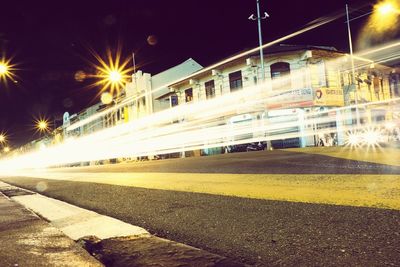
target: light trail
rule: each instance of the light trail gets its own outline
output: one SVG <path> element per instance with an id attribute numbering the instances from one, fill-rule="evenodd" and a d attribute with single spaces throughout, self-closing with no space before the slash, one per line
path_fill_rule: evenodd
<path id="1" fill-rule="evenodd" d="M 62 144 L 1 161 L 0 166 L 2 170 L 14 170 L 22 168 L 30 168 L 58 166 L 81 162 L 85 162 L 125 157 L 137 157 L 180 152 L 191 150 L 228 146 L 245 143 L 292 138 L 302 138 L 335 132 L 337 128 L 315 129 L 317 124 L 337 123 L 337 116 L 326 116 L 332 113 L 340 112 L 342 119 L 338 122 L 346 126 L 346 130 L 360 130 L 351 125 L 345 125 L 353 115 L 351 111 L 355 106 L 349 106 L 307 114 L 301 119 L 297 117 L 287 118 L 291 121 L 270 118 L 256 119 L 257 114 L 265 114 L 265 110 L 271 105 L 284 102 L 287 95 L 296 94 L 296 90 L 282 90 L 272 91 L 268 88 L 275 87 L 282 81 L 272 81 L 209 100 L 182 105 L 138 119 L 129 123 L 115 126 L 86 136 L 68 140 Z M 400 98 L 369 103 L 358 104 L 359 107 L 376 106 L 398 105 Z M 231 117 L 250 116 L 250 121 L 234 123 L 228 123 Z M 297 72 L 291 75 L 301 79 L 304 73 Z M 328 64 L 339 64 L 341 57 Z"/>
<path id="2" fill-rule="evenodd" d="M 343 135 L 350 131 L 345 142 L 352 147 L 358 139 L 369 145 L 374 146 L 378 138 L 375 132 L 356 127 L 351 121 L 354 116 L 352 110 L 354 105 L 322 111 L 306 113 L 296 107 L 303 105 L 303 100 L 299 100 L 300 90 L 311 90 L 311 97 L 314 93 L 312 88 L 303 88 L 286 90 L 276 89 L 284 80 L 274 80 L 215 98 L 198 102 L 180 105 L 139 119 L 76 138 L 67 138 L 64 143 L 47 147 L 20 155 L 10 156 L 0 161 L 0 172 L 13 172 L 20 169 L 41 168 L 62 166 L 84 162 L 91 162 L 116 158 L 125 158 L 149 156 L 204 149 L 215 147 L 223 147 L 254 142 L 260 142 L 294 138 L 299 138 L 303 140 L 309 137 L 317 138 L 321 135 L 335 133 Z M 72 131 L 135 101 L 140 96 L 126 99 L 113 107 L 72 125 L 66 128 L 66 132 Z M 398 107 L 400 98 L 360 104 L 357 107 L 379 107 L 383 109 Z M 318 22 L 304 29 L 263 46 L 265 48 L 329 22 L 334 18 Z M 278 117 L 269 116 L 267 111 L 277 104 L 285 108 L 292 109 L 295 113 Z M 222 64 L 257 51 L 258 47 L 208 67 L 193 75 L 213 69 Z M 382 51 L 399 46 L 400 42 L 384 46 L 359 54 L 364 56 L 378 52 L 381 59 L 385 59 Z M 306 68 L 298 72 L 293 72 L 287 79 L 303 79 L 310 70 Z M 344 56 L 332 60 L 326 63 L 337 67 L 342 65 Z M 329 127 L 322 129 L 316 129 L 319 124 L 337 124 L 339 127 Z M 355 137 L 350 134 L 363 131 L 365 136 Z M 166 88 L 163 86 L 152 91 L 154 92 Z M 361 61 L 370 62 L 369 58 Z M 314 101 L 312 98 L 306 101 Z"/>
<path id="3" fill-rule="evenodd" d="M 119 103 L 108 109 L 97 113 L 88 118 L 82 120 L 72 124 L 67 127 L 67 131 L 72 131 L 89 123 L 105 116 L 110 113 L 114 112 L 124 107 L 133 104 L 137 100 L 147 95 L 145 93 L 138 96 L 130 97 L 126 98 Z M 164 89 L 170 84 L 174 84 L 199 74 L 213 69 L 228 62 L 249 54 L 256 52 L 259 48 L 258 47 L 250 50 L 224 60 L 213 65 L 188 76 L 177 80 L 168 84 L 166 84 L 157 88 L 153 89 L 151 93 L 156 93 Z M 377 60 L 372 60 L 364 57 L 365 56 L 384 51 L 388 49 L 395 48 L 400 45 L 400 41 L 397 41 L 388 45 L 381 45 L 376 48 L 370 49 L 366 51 L 362 51 L 354 55 L 356 59 L 370 63 L 383 63 L 387 61 L 387 59 Z M 337 15 L 329 19 L 321 21 L 308 27 L 264 45 L 263 48 L 266 48 L 277 44 L 283 41 L 291 38 L 325 24 L 330 22 L 342 16 Z M 336 59 L 330 61 L 330 64 L 335 64 L 339 65 L 343 63 L 340 63 L 349 55 L 344 55 Z M 366 66 L 358 63 L 355 67 L 358 69 Z M 384 55 L 380 55 L 380 58 L 384 57 Z M 392 60 L 399 57 L 389 59 Z"/>
<path id="4" fill-rule="evenodd" d="M 277 95 L 267 93 L 264 86 L 255 86 L 250 88 L 207 101 L 198 102 L 180 106 L 151 115 L 129 123 L 102 130 L 86 136 L 68 140 L 62 144 L 48 147 L 43 149 L 0 161 L 0 167 L 1 171 L 14 172 L 21 169 L 41 168 L 67 165 L 82 162 L 90 162 L 115 158 L 148 156 L 161 154 L 172 153 L 215 147 L 223 147 L 238 144 L 274 140 L 312 136 L 331 133 L 338 131 L 336 127 L 331 127 L 324 129 L 314 129 L 317 124 L 337 123 L 337 116 L 329 114 L 348 110 L 352 107 L 339 108 L 326 111 L 307 114 L 298 114 L 274 119 L 260 116 L 268 105 L 275 102 L 279 99 L 281 92 Z M 343 131 L 354 130 L 355 126 L 346 124 L 352 114 L 343 112 L 340 123 L 344 125 Z M 398 105 L 400 99 L 389 100 L 362 104 L 376 106 L 382 104 L 384 108 L 389 104 Z M 230 123 L 228 118 L 246 116 L 252 119 Z M 202 112 L 206 109 L 210 112 Z"/>
<path id="5" fill-rule="evenodd" d="M 309 26 L 268 43 L 265 44 L 261 47 L 264 49 L 270 47 L 297 36 L 314 29 L 329 23 L 339 18 L 345 16 L 342 14 L 337 14 L 330 17 L 321 18 L 312 22 L 308 24 Z M 121 102 L 110 108 L 83 120 L 70 125 L 66 130 L 71 131 L 102 117 L 123 107 L 130 104 L 139 99 L 146 96 L 146 92 L 137 96 L 129 97 L 125 99 Z M 201 70 L 183 78 L 181 78 L 167 84 L 161 86 L 157 88 L 153 89 L 151 93 L 156 93 L 166 88 L 168 85 L 178 83 L 189 78 L 202 73 L 209 71 L 234 60 L 253 53 L 259 51 L 260 47 L 257 47 L 241 53 L 223 60 Z"/>

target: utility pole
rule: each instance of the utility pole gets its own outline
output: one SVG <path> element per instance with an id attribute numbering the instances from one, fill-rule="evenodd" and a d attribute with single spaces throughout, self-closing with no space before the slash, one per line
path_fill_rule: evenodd
<path id="1" fill-rule="evenodd" d="M 261 74 L 261 83 L 265 83 L 265 70 L 264 61 L 263 44 L 262 37 L 261 20 L 265 19 L 269 16 L 267 12 L 264 12 L 264 14 L 261 18 L 260 9 L 259 0 L 256 0 L 257 10 L 257 16 L 253 16 L 255 15 L 253 14 L 247 19 L 252 20 L 257 20 L 258 28 L 259 49 L 260 56 Z M 272 146 L 271 141 L 267 140 L 266 144 L 267 146 L 267 150 L 271 150 Z M 260 84 L 260 81 L 256 83 Z"/>
<path id="2" fill-rule="evenodd" d="M 253 16 L 255 15 L 253 14 L 248 18 L 251 20 L 257 20 L 258 24 L 258 28 L 259 46 L 260 57 L 261 73 L 261 81 L 264 82 L 265 80 L 265 76 L 264 57 L 263 50 L 262 45 L 263 47 L 262 35 L 261 24 L 261 20 L 265 19 L 269 16 L 267 12 L 264 12 L 264 16 L 261 17 L 260 12 L 259 0 L 256 0 L 257 8 L 257 17 Z"/>
<path id="3" fill-rule="evenodd" d="M 357 128 L 361 127 L 360 126 L 360 119 L 358 105 L 358 93 L 355 82 L 355 68 L 353 52 L 352 39 L 350 25 L 349 14 L 348 10 L 348 6 L 346 3 L 346 14 L 347 22 L 348 36 L 350 52 L 351 67 L 352 75 L 352 85 L 354 88 L 355 96 L 356 116 Z"/>

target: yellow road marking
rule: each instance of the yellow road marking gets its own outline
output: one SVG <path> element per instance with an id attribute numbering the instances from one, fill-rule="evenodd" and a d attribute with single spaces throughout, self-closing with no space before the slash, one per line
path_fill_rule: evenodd
<path id="1" fill-rule="evenodd" d="M 338 147 L 312 147 L 308 148 L 301 148 L 287 149 L 287 151 L 291 151 L 312 154 L 316 154 L 345 159 L 362 161 L 381 164 L 385 164 L 395 166 L 400 166 L 400 149 L 394 148 L 385 148 L 381 147 L 371 148 L 360 148 Z"/>
<path id="2" fill-rule="evenodd" d="M 400 210 L 400 175 L 383 175 L 303 174 L 224 174 L 174 173 L 89 173 L 46 172 L 34 174 L 35 177 L 53 179 L 108 184 L 156 189 L 203 193 L 261 199 L 327 204 L 343 205 L 367 207 L 386 208 Z M 27 174 L 23 176 L 32 177 L 32 173 Z"/>

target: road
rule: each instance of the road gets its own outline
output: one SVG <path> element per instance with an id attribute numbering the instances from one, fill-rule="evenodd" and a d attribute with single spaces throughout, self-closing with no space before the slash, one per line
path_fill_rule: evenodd
<path id="1" fill-rule="evenodd" d="M 266 266 L 322 265 L 326 266 L 349 265 L 371 266 L 400 265 L 400 167 L 396 164 L 399 153 L 391 151 L 386 163 L 381 161 L 388 152 L 360 153 L 355 157 L 355 151 L 319 150 L 283 151 L 239 153 L 198 158 L 192 158 L 52 170 L 44 172 L 33 172 L 22 174 L 18 177 L 3 177 L 2 180 L 99 212 L 145 228 L 156 235 L 205 249 L 251 265 Z M 383 153 L 378 158 L 375 153 Z"/>

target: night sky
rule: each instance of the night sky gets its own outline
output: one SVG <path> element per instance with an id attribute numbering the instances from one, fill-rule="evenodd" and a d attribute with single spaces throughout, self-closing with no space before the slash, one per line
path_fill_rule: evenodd
<path id="1" fill-rule="evenodd" d="M 15 147 L 38 137 L 33 128 L 33 118 L 43 116 L 53 121 L 59 119 L 64 112 L 74 113 L 99 101 L 95 96 L 99 90 L 87 87 L 91 80 L 77 81 L 74 77 L 77 70 L 92 74 L 95 70 L 87 61 L 96 62 L 89 52 L 90 48 L 104 57 L 107 47 L 114 52 L 119 42 L 122 46 L 122 57 L 127 58 L 135 51 L 137 65 L 144 71 L 154 74 L 180 63 L 191 57 L 204 66 L 208 65 L 238 52 L 258 46 L 257 23 L 247 19 L 251 14 L 256 12 L 256 0 L 132 0 L 94 1 L 88 0 L 30 1 L 14 0 L 0 3 L 0 54 L 8 58 L 12 57 L 12 63 L 17 64 L 15 73 L 17 84 L 9 80 L 7 88 L 4 83 L 0 84 L 0 132 L 6 131 L 11 145 Z M 339 12 L 344 12 L 345 2 L 358 9 L 353 16 L 370 11 L 375 1 L 305 0 L 261 0 L 261 11 L 267 11 L 271 17 L 262 22 L 264 42 L 268 42 L 300 29 L 312 20 Z M 338 50 L 348 51 L 346 26 L 343 19 L 337 21 L 284 43 L 291 44 L 306 44 L 335 46 Z M 353 22 L 354 32 L 365 23 L 365 18 Z"/>

